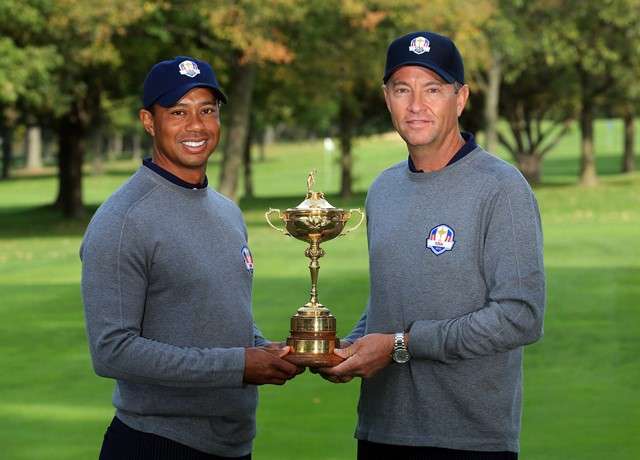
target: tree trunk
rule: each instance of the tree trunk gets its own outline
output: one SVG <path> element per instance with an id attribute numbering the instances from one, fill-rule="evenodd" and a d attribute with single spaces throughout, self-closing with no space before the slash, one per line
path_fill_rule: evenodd
<path id="1" fill-rule="evenodd" d="M 123 134 L 117 131 L 113 132 L 109 138 L 109 142 L 108 157 L 109 161 L 113 161 L 122 155 L 124 142 L 123 141 Z"/>
<path id="2" fill-rule="evenodd" d="M 260 151 L 259 161 L 262 162 L 266 161 L 266 147 L 269 146 L 275 142 L 275 128 L 271 125 L 267 125 L 264 130 L 260 143 L 260 148 L 259 153 Z"/>
<path id="3" fill-rule="evenodd" d="M 244 184 L 244 196 L 248 198 L 253 198 L 254 194 L 252 174 L 252 160 L 251 156 L 252 138 L 252 128 L 253 124 L 251 122 L 249 128 L 247 135 L 247 137 L 243 154 Z"/>
<path id="4" fill-rule="evenodd" d="M 222 161 L 220 176 L 219 192 L 236 201 L 236 195 L 239 172 L 242 161 L 249 128 L 252 96 L 255 81 L 256 67 L 255 63 L 243 63 L 240 59 L 240 52 L 237 52 L 233 63 L 231 80 L 233 84 L 229 97 L 229 131 Z"/>
<path id="5" fill-rule="evenodd" d="M 9 125 L 6 121 L 0 119 L 0 136 L 2 139 L 2 160 L 3 158 L 2 166 L 1 179 L 8 179 L 10 175 L 10 171 L 13 155 L 13 127 Z"/>
<path id="6" fill-rule="evenodd" d="M 581 135 L 580 183 L 582 186 L 592 186 L 596 185 L 598 181 L 594 155 L 593 125 L 594 111 L 592 100 L 593 96 L 593 92 L 590 87 L 590 78 L 582 68 L 578 66 L 578 73 L 580 82 L 581 100 L 580 125 Z"/>
<path id="7" fill-rule="evenodd" d="M 485 144 L 485 149 L 490 152 L 494 152 L 497 145 L 497 127 L 499 116 L 499 98 L 502 73 L 502 66 L 501 57 L 496 50 L 492 54 L 492 61 L 488 76 L 488 82 L 484 108 L 485 128 L 486 137 Z"/>
<path id="8" fill-rule="evenodd" d="M 98 128 L 91 137 L 91 148 L 93 156 L 92 167 L 92 174 L 97 175 L 104 174 L 104 158 L 103 139 L 102 132 L 100 128 Z"/>
<path id="9" fill-rule="evenodd" d="M 517 154 L 517 164 L 518 168 L 530 185 L 536 185 L 541 182 L 542 170 L 542 157 L 530 154 Z"/>
<path id="10" fill-rule="evenodd" d="M 593 186 L 598 184 L 594 153 L 593 126 L 593 108 L 590 101 L 583 100 L 580 118 L 581 144 L 580 184 L 584 186 Z"/>
<path id="11" fill-rule="evenodd" d="M 43 165 L 42 156 L 42 132 L 40 126 L 30 126 L 27 128 L 26 139 L 26 147 L 27 155 L 26 170 L 36 170 L 41 169 Z"/>
<path id="12" fill-rule="evenodd" d="M 140 162 L 142 159 L 142 138 L 140 134 L 136 132 L 136 133 L 132 134 L 131 143 L 132 141 L 132 159 L 137 162 Z"/>
<path id="13" fill-rule="evenodd" d="M 341 153 L 341 160 L 340 158 L 341 170 L 340 195 L 343 198 L 350 198 L 352 195 L 352 167 L 353 165 L 352 150 L 353 125 L 355 116 L 350 106 L 349 95 L 342 94 L 339 118 L 339 133 Z"/>
<path id="14" fill-rule="evenodd" d="M 44 164 L 49 164 L 54 162 L 57 157 L 57 139 L 54 134 L 53 136 L 51 131 L 46 128 L 43 132 L 43 160 Z"/>
<path id="15" fill-rule="evenodd" d="M 624 149 L 621 172 L 626 173 L 631 172 L 635 170 L 635 158 L 634 145 L 635 137 L 634 116 L 634 112 L 630 106 L 625 112 L 623 117 L 624 125 Z"/>
<path id="16" fill-rule="evenodd" d="M 72 117 L 69 115 L 60 121 L 58 130 L 59 148 L 58 154 L 59 168 L 59 191 L 55 206 L 62 210 L 64 216 L 68 218 L 75 218 L 82 217 L 84 213 L 84 209 L 82 199 L 82 167 L 85 150 L 85 133 L 83 128 L 79 122 L 75 122 Z"/>

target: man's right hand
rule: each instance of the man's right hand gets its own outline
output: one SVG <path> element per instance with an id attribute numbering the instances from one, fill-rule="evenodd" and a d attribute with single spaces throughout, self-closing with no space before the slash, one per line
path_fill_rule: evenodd
<path id="1" fill-rule="evenodd" d="M 281 358 L 290 352 L 290 347 L 286 346 L 281 348 L 255 347 L 249 348 L 245 348 L 245 366 L 243 379 L 244 383 L 257 385 L 268 384 L 282 385 L 302 371 L 298 367 Z"/>

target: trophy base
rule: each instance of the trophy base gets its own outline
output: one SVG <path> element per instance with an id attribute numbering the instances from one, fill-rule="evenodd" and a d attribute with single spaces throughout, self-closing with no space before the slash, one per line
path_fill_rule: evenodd
<path id="1" fill-rule="evenodd" d="M 341 363 L 344 359 L 334 354 L 330 354 L 296 353 L 286 355 L 283 359 L 297 366 L 302 367 L 316 368 L 333 367 Z"/>
<path id="2" fill-rule="evenodd" d="M 314 368 L 323 367 L 333 367 L 344 360 L 332 352 L 341 345 L 336 337 L 336 323 L 335 318 L 326 307 L 319 305 L 312 307 L 306 305 L 300 308 L 297 313 L 291 319 L 291 333 L 286 342 L 291 348 L 291 352 L 283 358 L 297 366 Z"/>

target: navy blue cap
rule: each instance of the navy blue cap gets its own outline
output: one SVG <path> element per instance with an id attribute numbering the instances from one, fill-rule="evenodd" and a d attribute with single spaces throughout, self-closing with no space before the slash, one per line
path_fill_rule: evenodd
<path id="1" fill-rule="evenodd" d="M 163 61 L 156 64 L 152 67 L 144 81 L 143 100 L 143 107 L 149 108 L 156 103 L 163 107 L 170 107 L 174 105 L 190 90 L 197 87 L 211 88 L 219 100 L 226 104 L 227 98 L 221 90 L 212 67 L 206 62 L 186 56 L 179 56 L 171 60 Z"/>
<path id="2" fill-rule="evenodd" d="M 387 56 L 383 81 L 385 85 L 393 73 L 401 67 L 413 65 L 427 68 L 435 72 L 448 83 L 458 82 L 464 84 L 464 68 L 462 58 L 457 48 L 451 39 L 435 33 L 424 31 L 420 31 L 407 34 L 393 41 L 388 47 Z"/>

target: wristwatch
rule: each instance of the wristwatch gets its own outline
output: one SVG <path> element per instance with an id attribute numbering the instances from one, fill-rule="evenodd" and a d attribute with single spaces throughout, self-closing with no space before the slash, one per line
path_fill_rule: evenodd
<path id="1" fill-rule="evenodd" d="M 410 359 L 410 355 L 408 351 L 403 331 L 395 334 L 394 339 L 394 346 L 392 354 L 392 358 L 394 362 L 402 364 L 408 362 Z"/>

